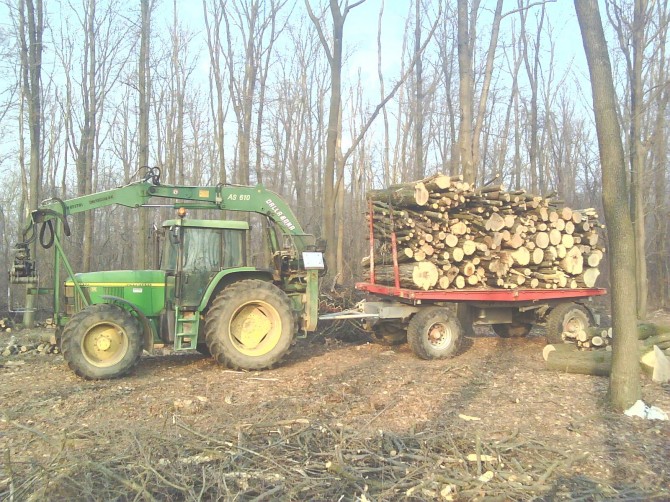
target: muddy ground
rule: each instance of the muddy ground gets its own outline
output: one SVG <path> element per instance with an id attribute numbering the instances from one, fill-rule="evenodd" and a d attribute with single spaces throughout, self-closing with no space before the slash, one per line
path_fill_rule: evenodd
<path id="1" fill-rule="evenodd" d="M 85 381 L 73 375 L 60 355 L 20 354 L 0 358 L 0 500 L 535 500 L 670 500 L 670 422 L 645 420 L 611 412 L 606 405 L 607 378 L 553 373 L 545 369 L 541 353 L 545 342 L 538 329 L 527 339 L 499 339 L 487 328 L 477 328 L 477 336 L 466 339 L 460 354 L 450 360 L 426 361 L 417 359 L 406 345 L 390 348 L 373 343 L 352 325 L 330 325 L 320 333 L 300 341 L 281 367 L 265 372 L 236 372 L 219 367 L 210 358 L 196 354 L 157 354 L 145 357 L 128 377 L 109 381 Z M 670 412 L 670 386 L 643 380 L 644 402 Z M 36 331 L 11 333 L 19 339 L 33 339 L 50 334 Z M 0 350 L 10 335 L 0 333 Z"/>

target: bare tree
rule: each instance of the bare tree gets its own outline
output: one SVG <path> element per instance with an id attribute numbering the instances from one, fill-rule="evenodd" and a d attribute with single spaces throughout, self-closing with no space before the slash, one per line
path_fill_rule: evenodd
<path id="1" fill-rule="evenodd" d="M 611 66 L 597 0 L 574 0 L 590 74 L 597 133 L 602 166 L 603 184 L 603 201 L 606 223 L 609 230 L 612 312 L 614 335 L 613 355 L 609 389 L 611 404 L 618 409 L 625 409 L 640 397 L 640 390 L 635 303 L 630 301 L 635 295 L 635 243 L 626 188 L 626 171 L 620 127 L 616 112 L 616 95 L 614 87 Z"/>
<path id="2" fill-rule="evenodd" d="M 630 124 L 628 133 L 630 172 L 631 215 L 635 231 L 636 253 L 637 301 L 637 314 L 639 318 L 646 318 L 648 294 L 648 283 L 646 259 L 645 211 L 644 204 L 646 193 L 645 178 L 647 150 L 643 138 L 643 122 L 646 106 L 644 99 L 643 67 L 645 58 L 644 53 L 649 41 L 646 32 L 650 21 L 648 0 L 634 0 L 632 20 L 626 18 L 624 11 L 626 5 L 609 1 L 606 4 L 609 16 L 615 28 L 621 49 L 626 62 L 630 94 Z"/>
<path id="3" fill-rule="evenodd" d="M 42 130 L 41 73 L 43 45 L 42 40 L 44 25 L 42 0 L 19 0 L 19 19 L 18 23 L 20 46 L 22 81 L 22 101 L 26 101 L 28 105 L 28 123 L 30 139 L 30 151 L 29 190 L 27 196 L 28 207 L 26 213 L 37 208 L 39 202 L 42 180 Z M 34 320 L 35 297 L 26 290 L 26 307 L 23 319 L 24 326 L 32 327 Z M 34 257 L 36 250 L 33 242 L 32 251 Z"/>
<path id="4" fill-rule="evenodd" d="M 421 46 L 421 0 L 415 0 L 415 22 L 414 41 L 415 67 L 414 71 L 415 89 L 415 106 L 414 129 L 414 179 L 421 179 L 425 176 L 424 155 L 424 146 L 423 129 L 425 120 L 423 103 L 424 97 L 423 66 L 420 54 Z"/>
<path id="5" fill-rule="evenodd" d="M 340 151 L 341 131 L 341 87 L 344 26 L 348 15 L 352 9 L 362 4 L 366 0 L 358 0 L 351 4 L 346 0 L 343 10 L 337 0 L 329 0 L 329 4 L 332 21 L 332 47 L 327 39 L 321 26 L 321 22 L 313 12 L 309 0 L 304 0 L 310 17 L 315 26 L 330 66 L 331 84 L 331 90 L 324 171 L 323 223 L 324 235 L 329 245 L 326 251 L 326 260 L 333 271 L 340 271 L 335 267 L 338 243 L 336 229 L 338 190 L 343 190 L 342 186 L 335 187 L 335 180 L 343 179 L 343 164 L 337 161 L 337 156 Z"/>
<path id="6" fill-rule="evenodd" d="M 223 89 L 224 85 L 224 76 L 221 61 L 223 50 L 220 27 L 223 21 L 224 2 L 209 2 L 203 0 L 203 9 L 210 63 L 209 79 L 210 97 L 210 107 L 214 123 L 214 138 L 216 153 L 216 175 L 212 178 L 224 184 L 227 180 L 225 148 L 224 149 L 225 131 L 226 106 L 229 101 L 229 96 L 224 97 Z"/>
<path id="7" fill-rule="evenodd" d="M 472 147 L 472 131 L 474 88 L 473 54 L 476 37 L 476 15 L 479 5 L 479 0 L 474 0 L 471 8 L 468 0 L 458 0 L 458 50 L 459 72 L 459 95 L 460 111 L 459 134 L 458 139 L 461 169 L 465 181 L 474 183 L 476 175 Z"/>
<path id="8" fill-rule="evenodd" d="M 149 125 L 151 86 L 150 65 L 151 14 L 154 4 L 153 0 L 140 0 L 141 10 L 140 39 L 140 46 L 138 66 L 138 107 L 139 111 L 138 118 L 139 139 L 138 148 L 138 169 L 149 165 Z M 136 257 L 135 263 L 138 268 L 145 268 L 147 261 L 147 218 L 144 212 L 140 211 L 138 215 L 139 224 Z"/>

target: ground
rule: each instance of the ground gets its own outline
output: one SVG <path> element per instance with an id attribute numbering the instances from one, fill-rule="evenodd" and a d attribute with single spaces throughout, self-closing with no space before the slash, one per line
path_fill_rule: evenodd
<path id="1" fill-rule="evenodd" d="M 85 381 L 72 374 L 61 356 L 31 353 L 0 357 L 0 500 L 213 500 L 555 500 L 670 499 L 670 422 L 630 418 L 606 408 L 607 378 L 547 372 L 541 353 L 545 339 L 535 329 L 527 339 L 500 339 L 487 328 L 479 328 L 454 359 L 421 361 L 404 345 L 390 348 L 369 342 L 370 338 L 350 325 L 331 325 L 322 332 L 298 342 L 290 355 L 278 368 L 261 372 L 233 372 L 198 354 L 156 354 L 144 357 L 133 373 L 119 380 Z M 643 401 L 670 413 L 670 386 L 643 380 Z M 11 333 L 20 340 L 49 335 L 36 331 Z M 0 333 L 0 352 L 10 335 Z"/>

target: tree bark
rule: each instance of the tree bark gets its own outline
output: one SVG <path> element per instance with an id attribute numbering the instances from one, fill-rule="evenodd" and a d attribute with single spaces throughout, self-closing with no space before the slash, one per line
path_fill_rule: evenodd
<path id="1" fill-rule="evenodd" d="M 597 133 L 603 175 L 603 200 L 605 219 L 609 230 L 612 315 L 614 334 L 612 371 L 610 377 L 609 395 L 612 406 L 619 410 L 626 409 L 640 398 L 641 393 L 637 358 L 636 315 L 635 303 L 630 300 L 635 297 L 635 243 L 626 188 L 626 172 L 620 127 L 616 111 L 617 100 L 613 82 L 612 71 L 597 0 L 575 0 L 575 7 L 579 23 L 590 74 Z"/>
<path id="2" fill-rule="evenodd" d="M 458 30 L 457 34 L 458 46 L 459 78 L 459 95 L 460 111 L 459 134 L 458 140 L 460 156 L 461 171 L 465 181 L 471 183 L 475 182 L 476 176 L 472 148 L 473 99 L 474 93 L 473 60 L 473 47 L 475 36 L 472 32 L 475 26 L 470 24 L 470 8 L 473 12 L 477 10 L 476 6 L 469 7 L 469 0 L 458 0 Z M 478 0 L 474 3 L 478 5 Z"/>
<path id="3" fill-rule="evenodd" d="M 138 128 L 138 170 L 149 165 L 149 124 L 151 85 L 149 57 L 150 49 L 151 23 L 151 0 L 141 0 L 140 50 L 138 68 L 138 97 L 139 105 Z M 147 267 L 147 214 L 143 211 L 139 211 L 138 217 L 139 223 L 135 265 L 139 270 Z"/>
<path id="4" fill-rule="evenodd" d="M 37 208 L 39 203 L 42 183 L 42 127 L 41 76 L 43 21 L 43 13 L 42 0 L 21 0 L 19 4 L 19 28 L 22 82 L 22 99 L 28 102 L 28 118 L 30 142 L 30 175 L 28 199 L 28 214 Z M 23 317 L 23 325 L 29 328 L 33 327 L 34 319 L 35 295 L 28 294 L 28 288 L 26 294 L 26 307 Z M 36 254 L 36 247 L 34 242 L 30 250 L 34 258 Z"/>

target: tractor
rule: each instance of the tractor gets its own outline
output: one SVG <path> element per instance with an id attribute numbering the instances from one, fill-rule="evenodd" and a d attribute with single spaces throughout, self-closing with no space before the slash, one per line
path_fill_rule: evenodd
<path id="1" fill-rule="evenodd" d="M 57 339 L 67 364 L 79 376 L 86 379 L 108 379 L 125 375 L 137 365 L 144 351 L 151 351 L 156 344 L 171 344 L 176 351 L 196 350 L 210 355 L 219 363 L 233 369 L 252 370 L 267 369 L 279 363 L 289 351 L 298 333 L 315 330 L 318 318 L 318 280 L 324 269 L 323 245 L 318 246 L 314 237 L 304 233 L 293 212 L 281 196 L 261 186 L 216 185 L 212 186 L 184 186 L 161 184 L 159 168 L 148 168 L 142 179 L 114 189 L 66 200 L 50 199 L 33 212 L 22 242 L 18 244 L 10 277 L 11 283 L 27 285 L 29 293 L 48 293 L 52 295 Z M 157 269 L 100 271 L 75 273 L 63 247 L 63 239 L 70 235 L 69 216 L 111 205 L 140 208 L 157 199 L 166 199 L 177 215 L 161 224 L 162 244 L 160 265 Z M 265 239 L 271 261 L 269 268 L 258 268 L 250 265 L 248 244 L 250 228 L 248 221 L 187 218 L 188 210 L 211 210 L 256 213 L 267 219 Z M 39 235 L 41 245 L 53 249 L 53 287 L 40 289 L 36 263 L 30 252 Z"/>

